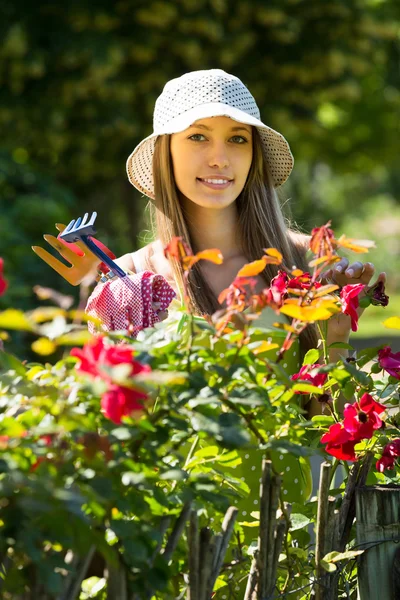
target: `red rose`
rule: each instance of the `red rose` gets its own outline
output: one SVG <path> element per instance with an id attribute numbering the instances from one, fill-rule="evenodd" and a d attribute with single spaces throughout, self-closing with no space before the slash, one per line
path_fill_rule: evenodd
<path id="1" fill-rule="evenodd" d="M 351 433 L 345 430 L 341 423 L 335 423 L 334 425 L 330 426 L 329 431 L 321 437 L 321 442 L 326 444 L 326 452 L 331 455 L 339 459 L 352 461 L 356 461 L 355 448 L 357 441 L 353 439 Z"/>
<path id="2" fill-rule="evenodd" d="M 382 473 L 386 469 L 393 469 L 395 464 L 396 458 L 400 456 L 400 438 L 396 438 L 386 445 L 383 451 L 382 457 L 377 461 L 376 466 L 377 470 Z"/>
<path id="3" fill-rule="evenodd" d="M 271 281 L 270 287 L 263 291 L 263 293 L 265 300 L 265 305 L 270 307 L 276 310 L 283 306 L 284 300 L 287 296 L 288 276 L 285 272 L 279 271 L 278 273 Z"/>
<path id="4" fill-rule="evenodd" d="M 94 377 L 99 377 L 111 383 L 111 378 L 102 367 L 110 367 L 121 364 L 128 364 L 132 367 L 130 375 L 135 375 L 142 372 L 148 372 L 151 370 L 149 366 L 141 364 L 133 358 L 133 350 L 131 346 L 125 344 L 113 345 L 105 343 L 105 338 L 102 336 L 97 336 L 81 348 L 73 348 L 69 354 L 80 359 L 77 369 L 82 372 L 88 373 Z"/>
<path id="5" fill-rule="evenodd" d="M 132 389 L 116 385 L 112 385 L 107 392 L 102 395 L 101 403 L 102 411 L 106 417 L 115 423 L 120 425 L 122 417 L 132 415 L 132 413 L 141 413 L 143 410 L 143 406 L 142 401 L 146 399 L 147 395 L 145 393 L 135 389 Z"/>
<path id="6" fill-rule="evenodd" d="M 7 289 L 8 285 L 7 281 L 4 279 L 3 274 L 3 270 L 4 262 L 2 258 L 0 258 L 0 296 L 4 294 Z"/>
<path id="7" fill-rule="evenodd" d="M 345 314 L 350 316 L 351 320 L 351 327 L 352 331 L 357 331 L 358 327 L 358 315 L 357 310 L 359 306 L 359 294 L 364 290 L 365 286 L 364 284 L 350 284 L 343 287 L 340 293 L 340 297 L 342 301 L 342 312 Z"/>
<path id="8" fill-rule="evenodd" d="M 291 376 L 291 379 L 295 381 L 300 380 L 311 384 L 318 387 L 322 387 L 325 383 L 327 378 L 327 373 L 318 373 L 317 369 L 323 365 L 316 363 L 314 364 L 309 364 L 302 366 L 299 372 Z M 306 394 L 309 392 L 295 392 L 301 394 Z"/>
<path id="9" fill-rule="evenodd" d="M 400 352 L 393 353 L 389 345 L 378 351 L 378 361 L 381 368 L 383 369 L 393 377 L 400 380 Z"/>
<path id="10" fill-rule="evenodd" d="M 374 430 L 378 429 L 383 425 L 379 415 L 385 411 L 385 407 L 377 402 L 367 392 L 361 397 L 360 401 L 353 404 L 346 404 L 344 410 L 344 418 L 343 423 L 344 429 L 352 435 L 354 440 L 368 439 L 372 438 Z"/>

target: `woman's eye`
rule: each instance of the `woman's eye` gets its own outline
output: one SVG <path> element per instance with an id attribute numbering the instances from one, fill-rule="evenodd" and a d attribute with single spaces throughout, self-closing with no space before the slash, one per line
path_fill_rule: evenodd
<path id="1" fill-rule="evenodd" d="M 230 139 L 240 140 L 239 141 L 239 143 L 247 143 L 247 139 L 242 136 L 232 136 L 234 137 Z"/>
<path id="2" fill-rule="evenodd" d="M 201 134 L 194 134 L 188 138 L 190 139 L 202 137 L 204 138 L 205 137 Z M 193 141 L 199 141 L 198 139 L 194 139 Z"/>

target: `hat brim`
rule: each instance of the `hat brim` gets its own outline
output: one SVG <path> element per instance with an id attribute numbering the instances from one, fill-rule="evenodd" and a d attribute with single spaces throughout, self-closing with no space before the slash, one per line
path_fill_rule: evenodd
<path id="1" fill-rule="evenodd" d="M 293 167 L 294 161 L 288 142 L 280 133 L 267 126 L 258 119 L 239 109 L 223 103 L 209 103 L 195 107 L 171 120 L 162 128 L 148 136 L 138 144 L 128 158 L 126 167 L 129 180 L 134 187 L 150 198 L 154 199 L 154 187 L 152 165 L 155 142 L 158 136 L 180 132 L 186 129 L 199 119 L 222 116 L 228 117 L 238 122 L 257 127 L 263 144 L 265 156 L 269 166 L 273 182 L 275 188 L 283 184 L 288 178 Z"/>

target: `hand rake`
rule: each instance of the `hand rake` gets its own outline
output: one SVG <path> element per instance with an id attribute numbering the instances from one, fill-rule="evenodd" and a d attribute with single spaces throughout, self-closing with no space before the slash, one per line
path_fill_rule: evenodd
<path id="1" fill-rule="evenodd" d="M 32 246 L 33 251 L 72 285 L 77 286 L 92 272 L 99 267 L 99 263 L 105 263 L 118 277 L 124 277 L 128 274 L 116 264 L 106 253 L 107 252 L 114 257 L 110 250 L 92 237 L 95 233 L 94 223 L 97 216 L 95 211 L 88 220 L 88 213 L 86 213 L 83 219 L 79 218 L 70 222 L 66 228 L 64 224 L 56 224 L 56 228 L 61 232 L 59 238 L 46 234 L 43 237 L 71 266 L 66 265 L 57 259 L 43 248 L 38 246 Z M 74 249 L 70 242 L 76 242 L 76 245 L 80 251 L 81 255 Z M 97 245 L 99 244 L 103 245 L 104 251 Z"/>

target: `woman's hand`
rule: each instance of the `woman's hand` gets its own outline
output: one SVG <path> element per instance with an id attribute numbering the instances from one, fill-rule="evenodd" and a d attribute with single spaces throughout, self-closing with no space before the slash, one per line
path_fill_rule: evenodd
<path id="1" fill-rule="evenodd" d="M 364 284 L 367 288 L 372 287 L 381 281 L 385 284 L 386 278 L 386 273 L 380 273 L 375 282 L 371 285 L 370 283 L 375 271 L 374 265 L 369 262 L 363 263 L 359 261 L 349 264 L 348 258 L 342 258 L 335 266 L 324 274 L 324 279 L 328 282 L 334 283 L 341 288 L 350 284 Z M 351 329 L 351 320 L 349 316 L 342 313 L 337 313 L 328 320 L 328 332 L 327 339 L 328 345 L 338 341 L 348 341 Z M 360 306 L 356 311 L 360 317 L 364 311 Z M 360 294 L 360 298 L 365 295 L 365 290 Z"/>

